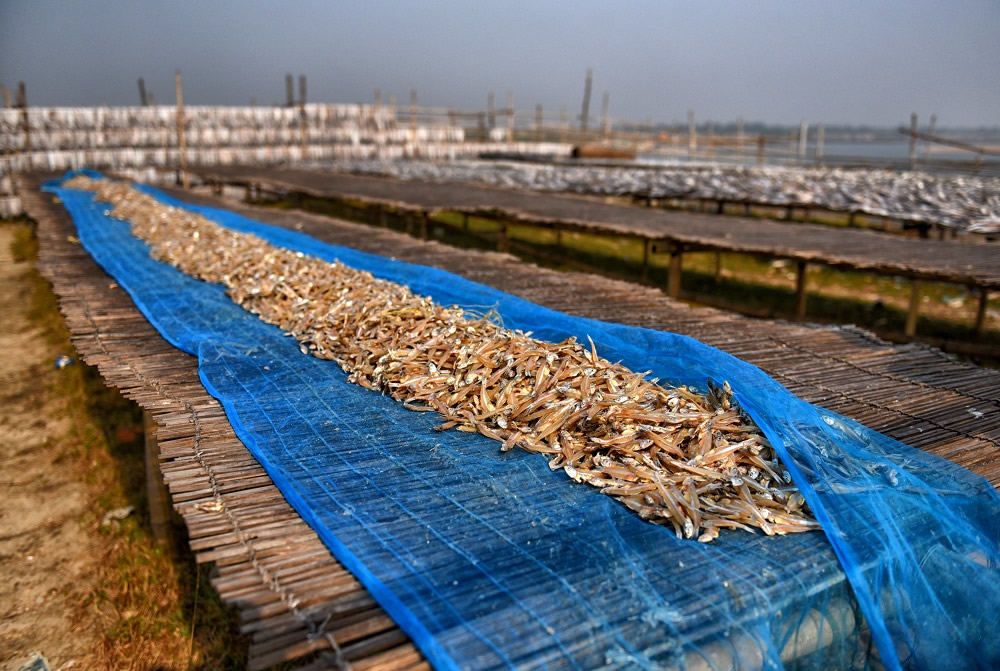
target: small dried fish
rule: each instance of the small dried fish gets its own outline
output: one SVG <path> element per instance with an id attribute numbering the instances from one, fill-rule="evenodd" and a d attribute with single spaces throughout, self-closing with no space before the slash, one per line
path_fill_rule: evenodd
<path id="1" fill-rule="evenodd" d="M 436 430 L 474 431 L 502 443 L 502 451 L 516 447 L 545 455 L 551 468 L 564 470 L 573 480 L 599 488 L 647 520 L 672 526 L 678 537 L 710 542 L 722 528 L 759 529 L 770 536 L 819 528 L 767 440 L 751 422 L 734 408 L 729 384 L 712 387 L 708 397 L 686 387 L 668 389 L 627 368 L 600 357 L 592 340 L 584 347 L 573 339 L 551 344 L 456 307 L 444 307 L 402 285 L 375 278 L 371 274 L 272 245 L 255 236 L 224 228 L 195 213 L 165 205 L 125 184 L 77 176 L 64 186 L 97 192 L 97 199 L 113 204 L 112 216 L 131 222 L 133 234 L 150 244 L 152 256 L 204 281 L 224 284 L 234 302 L 297 339 L 304 353 L 338 362 L 353 383 L 386 393 L 412 410 L 437 413 L 446 420 Z"/>

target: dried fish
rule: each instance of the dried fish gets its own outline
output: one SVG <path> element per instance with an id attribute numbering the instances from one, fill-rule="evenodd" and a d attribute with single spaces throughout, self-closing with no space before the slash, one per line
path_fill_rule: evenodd
<path id="1" fill-rule="evenodd" d="M 152 256 L 202 280 L 223 284 L 235 302 L 298 340 L 304 353 L 337 362 L 356 384 L 385 393 L 415 411 L 438 413 L 445 421 L 436 430 L 474 431 L 502 443 L 501 450 L 518 448 L 545 455 L 552 469 L 562 469 L 575 481 L 597 487 L 649 521 L 672 526 L 678 537 L 712 541 L 720 528 L 760 529 L 769 536 L 819 528 L 764 435 L 734 407 L 730 385 L 713 386 L 708 397 L 686 387 L 666 388 L 621 365 L 600 357 L 592 340 L 585 347 L 572 339 L 553 344 L 532 338 L 531 334 L 505 328 L 490 316 L 472 314 L 458 307 L 443 307 L 397 283 L 377 279 L 369 273 L 275 246 L 256 236 L 228 229 L 192 212 L 165 205 L 125 184 L 80 176 L 68 181 L 66 187 L 95 191 L 99 200 L 111 203 L 115 217 L 131 222 L 133 234 L 150 244 Z"/>

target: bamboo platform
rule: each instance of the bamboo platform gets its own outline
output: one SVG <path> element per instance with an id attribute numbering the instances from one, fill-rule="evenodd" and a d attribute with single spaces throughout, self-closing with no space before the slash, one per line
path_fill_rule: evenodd
<path id="1" fill-rule="evenodd" d="M 418 651 L 281 497 L 275 486 L 236 438 L 219 404 L 200 386 L 194 358 L 170 347 L 148 324 L 124 292 L 111 281 L 80 246 L 67 239 L 75 230 L 67 214 L 49 195 L 38 192 L 39 179 L 26 179 L 23 190 L 26 209 L 38 224 L 41 272 L 51 281 L 81 357 L 99 369 L 105 380 L 153 414 L 160 442 L 162 471 L 178 511 L 184 517 L 198 561 L 216 563 L 215 587 L 225 601 L 240 610 L 245 630 L 253 636 L 248 668 L 263 669 L 283 661 L 301 659 L 305 669 L 342 668 L 333 644 L 355 670 L 428 669 Z M 236 205 L 228 201 L 178 192 L 186 200 L 225 207 L 269 223 L 302 231 L 328 242 L 441 268 L 567 313 L 687 334 L 759 366 L 800 397 L 849 416 L 887 434 L 962 465 L 1000 487 L 1000 373 L 956 361 L 938 351 L 919 345 L 890 345 L 855 327 L 826 327 L 749 319 L 706 308 L 691 309 L 654 289 L 592 275 L 541 269 L 502 253 L 462 250 L 388 231 L 314 215 Z"/>
<path id="2" fill-rule="evenodd" d="M 950 282 L 987 290 L 1000 289 L 1000 259 L 991 246 L 945 241 L 907 239 L 859 229 L 838 229 L 821 225 L 781 222 L 735 217 L 720 218 L 696 213 L 659 211 L 598 202 L 593 199 L 459 183 L 437 183 L 408 181 L 307 170 L 227 166 L 199 169 L 202 179 L 246 186 L 268 184 L 294 194 L 366 201 L 429 213 L 447 210 L 573 230 L 635 236 L 662 243 L 664 250 L 676 255 L 688 251 L 716 251 L 745 253 L 922 280 Z"/>

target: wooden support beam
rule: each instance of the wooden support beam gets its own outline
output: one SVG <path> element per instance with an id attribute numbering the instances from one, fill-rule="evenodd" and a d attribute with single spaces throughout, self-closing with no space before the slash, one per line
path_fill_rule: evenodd
<path id="1" fill-rule="evenodd" d="M 149 413 L 144 410 L 143 418 L 145 441 L 144 449 L 147 486 L 147 496 L 152 534 L 155 542 L 161 548 L 170 546 L 170 529 L 171 511 L 169 497 L 162 475 L 159 463 L 159 449 L 156 431 L 156 425 Z"/>
<path id="2" fill-rule="evenodd" d="M 500 232 L 498 243 L 498 251 L 507 253 L 509 250 L 508 227 L 506 220 L 501 223 Z"/>
<path id="3" fill-rule="evenodd" d="M 721 279 L 722 267 L 722 254 L 719 250 L 714 253 L 714 280 L 717 284 Z"/>
<path id="4" fill-rule="evenodd" d="M 796 284 L 795 309 L 795 314 L 797 318 L 804 318 L 806 313 L 807 295 L 806 289 L 807 287 L 807 274 L 808 264 L 802 260 L 797 263 Z"/>
<path id="5" fill-rule="evenodd" d="M 985 325 L 988 303 L 988 290 L 981 287 L 979 290 L 979 295 L 977 311 L 975 323 L 975 334 L 977 338 L 982 338 L 985 332 Z"/>
<path id="6" fill-rule="evenodd" d="M 181 71 L 177 70 L 176 77 L 177 127 L 179 159 L 179 168 L 181 175 L 182 185 L 184 189 L 188 189 L 190 185 L 187 167 L 186 145 L 184 127 L 184 117 L 182 87 L 182 78 Z"/>
<path id="7" fill-rule="evenodd" d="M 649 238 L 643 238 L 643 251 L 641 275 L 641 280 L 643 283 L 648 282 L 648 276 L 651 241 Z"/>
<path id="8" fill-rule="evenodd" d="M 679 298 L 681 292 L 682 274 L 682 257 L 683 251 L 680 245 L 674 243 L 671 247 L 669 263 L 667 293 L 672 298 Z"/>
<path id="9" fill-rule="evenodd" d="M 385 208 L 380 205 L 377 208 L 377 217 L 378 225 L 383 228 L 387 228 L 388 226 L 387 216 Z"/>
<path id="10" fill-rule="evenodd" d="M 920 298 L 921 282 L 914 278 L 911 282 L 911 289 L 906 323 L 904 333 L 908 336 L 915 336 L 920 303 Z"/>
<path id="11" fill-rule="evenodd" d="M 420 215 L 420 239 L 426 241 L 429 237 L 429 217 L 427 212 L 423 211 Z"/>

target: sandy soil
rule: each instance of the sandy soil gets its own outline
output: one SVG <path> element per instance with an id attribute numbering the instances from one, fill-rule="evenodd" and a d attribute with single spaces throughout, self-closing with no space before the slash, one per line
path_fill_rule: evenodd
<path id="1" fill-rule="evenodd" d="M 92 499 L 78 469 L 66 453 L 71 428 L 58 398 L 46 389 L 55 372 L 52 361 L 61 353 L 54 351 L 26 314 L 33 286 L 29 279 L 30 262 L 15 263 L 9 250 L 14 228 L 0 224 L 0 466 L 0 669 L 15 671 L 36 651 L 43 653 L 53 670 L 95 668 L 93 652 L 97 638 L 95 614 L 87 611 L 101 553 L 98 532 L 86 518 L 86 507 Z"/>

